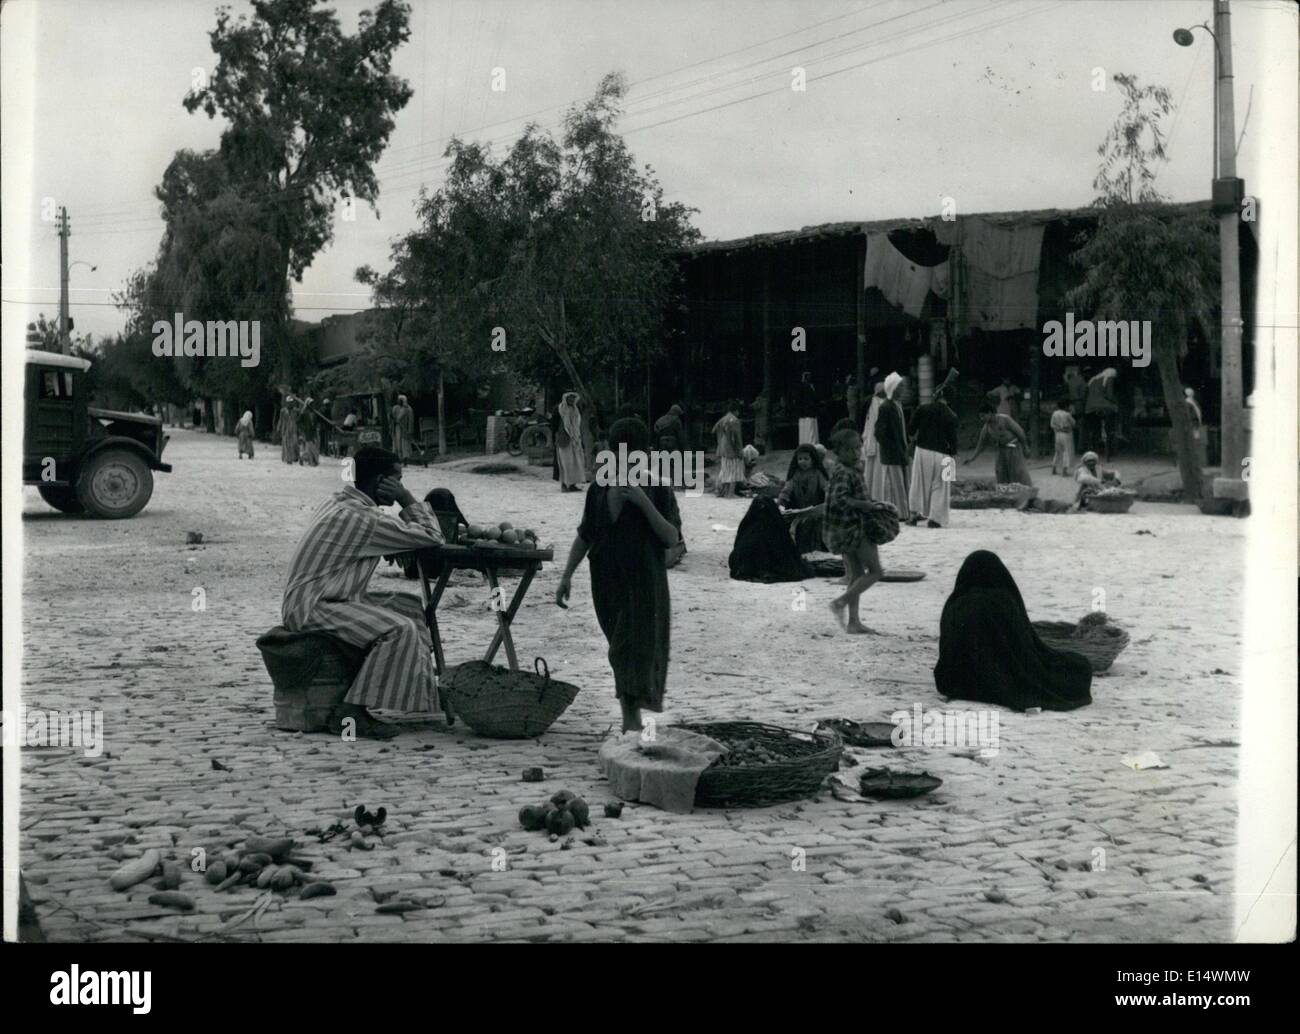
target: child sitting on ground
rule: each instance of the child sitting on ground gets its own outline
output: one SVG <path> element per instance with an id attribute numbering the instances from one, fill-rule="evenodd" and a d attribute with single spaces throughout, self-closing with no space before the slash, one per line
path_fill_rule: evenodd
<path id="1" fill-rule="evenodd" d="M 851 634 L 880 634 L 861 623 L 859 617 L 859 600 L 862 594 L 879 580 L 883 573 L 876 545 L 891 541 L 900 532 L 897 512 L 891 504 L 870 500 L 858 464 L 862 441 L 856 431 L 848 429 L 836 432 L 830 441 L 838 461 L 830 477 L 824 522 L 824 536 L 828 550 L 842 554 L 850 581 L 843 595 L 831 602 L 830 609 L 843 628 Z"/>

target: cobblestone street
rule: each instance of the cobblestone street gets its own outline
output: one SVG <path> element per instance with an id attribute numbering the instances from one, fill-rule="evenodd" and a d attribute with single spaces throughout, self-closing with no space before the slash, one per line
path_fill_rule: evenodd
<path id="1" fill-rule="evenodd" d="M 1104 592 L 1104 609 L 1133 635 L 1110 673 L 1093 680 L 1093 705 L 1072 713 L 999 714 L 997 755 L 940 746 L 852 752 L 859 762 L 933 772 L 944 780 L 937 792 L 912 801 L 860 803 L 831 795 L 781 807 L 674 815 L 635 803 L 610 820 L 595 756 L 619 712 L 583 565 L 567 612 L 552 603 L 584 499 L 560 493 L 548 469 L 489 476 L 456 469 L 410 467 L 405 482 L 420 497 L 434 485 L 450 488 L 469 519 L 532 526 L 554 550 L 513 626 L 522 665 L 543 654 L 555 675 L 583 687 L 574 704 L 539 741 L 490 741 L 439 718 L 416 722 L 389 744 L 275 730 L 271 684 L 253 640 L 277 622 L 288 557 L 316 504 L 341 485 L 339 467 L 289 468 L 262 442 L 254 462 L 237 461 L 235 441 L 170 428 L 172 475 L 158 475 L 153 501 L 136 519 L 114 522 L 66 518 L 25 489 L 23 701 L 27 708 L 103 710 L 104 752 L 32 747 L 22 751 L 21 865 L 49 940 L 202 939 L 249 911 L 266 893 L 247 887 L 220 894 L 188 870 L 181 887 L 197 904 L 182 916 L 148 903 L 149 881 L 119 894 L 107 882 L 123 856 L 155 846 L 188 866 L 192 848 L 237 843 L 249 834 L 292 835 L 339 895 L 303 901 L 279 896 L 224 936 L 270 941 L 605 940 L 1013 941 L 1229 940 L 1232 934 L 1242 587 L 1239 565 L 1248 522 L 1202 517 L 1191 507 L 1139 503 L 1120 517 L 955 510 L 951 529 L 907 528 L 880 552 L 885 566 L 926 571 L 921 583 L 877 585 L 863 598 L 863 619 L 884 636 L 843 636 L 825 607 L 838 590 L 825 578 L 805 582 L 806 609 L 793 609 L 798 586 L 730 582 L 726 560 L 748 499 L 683 498 L 687 559 L 669 574 L 674 604 L 666 723 L 748 719 L 809 730 L 820 716 L 885 722 L 893 711 L 943 707 L 932 682 L 941 609 L 963 558 L 976 548 L 994 549 L 1016 576 L 1033 619 L 1078 620 Z M 469 577 L 454 579 L 439 614 L 450 664 L 481 656 L 495 625 L 485 585 Z M 518 827 L 518 809 L 565 788 L 591 801 L 594 825 L 568 849 Z M 388 808 L 383 844 L 368 853 L 303 834 L 350 817 L 357 803 Z M 404 915 L 377 914 L 378 901 L 395 890 L 430 906 Z M 1169 767 L 1135 771 L 1121 760 L 1153 750 Z M 384 563 L 372 585 L 418 591 Z M 543 766 L 545 782 L 521 783 L 522 768 Z M 203 545 L 186 547 L 188 530 L 202 531 Z M 190 606 L 201 586 L 207 608 Z"/>

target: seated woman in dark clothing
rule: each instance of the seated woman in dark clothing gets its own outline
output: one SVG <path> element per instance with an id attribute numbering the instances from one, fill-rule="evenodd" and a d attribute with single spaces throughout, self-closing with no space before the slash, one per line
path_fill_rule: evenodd
<path id="1" fill-rule="evenodd" d="M 1091 664 L 1080 654 L 1052 649 L 1043 643 L 1032 627 L 1015 580 L 999 558 L 992 552 L 982 550 L 971 553 L 963 563 L 941 616 L 940 657 L 934 669 L 935 686 L 943 697 L 1005 706 L 1018 712 L 1034 706 L 1047 710 L 1067 711 L 1090 704 Z"/>
<path id="2" fill-rule="evenodd" d="M 779 506 L 788 511 L 824 506 L 828 482 L 820 456 L 811 444 L 803 444 L 798 447 L 792 456 L 785 485 L 777 500 Z M 793 517 L 790 531 L 799 552 L 825 551 L 822 533 L 823 510 Z"/>

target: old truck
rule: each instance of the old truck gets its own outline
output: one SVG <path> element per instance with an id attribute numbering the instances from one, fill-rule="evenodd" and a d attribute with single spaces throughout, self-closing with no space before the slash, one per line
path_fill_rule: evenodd
<path id="1" fill-rule="evenodd" d="M 114 520 L 134 516 L 149 502 L 153 488 L 153 471 L 171 472 L 171 466 L 160 459 L 168 438 L 162 431 L 162 419 L 145 414 L 119 412 L 89 407 L 85 375 L 92 365 L 87 359 L 28 349 L 25 366 L 25 413 L 23 469 L 24 484 L 36 486 L 42 498 L 58 511 L 74 514 L 85 513 Z"/>

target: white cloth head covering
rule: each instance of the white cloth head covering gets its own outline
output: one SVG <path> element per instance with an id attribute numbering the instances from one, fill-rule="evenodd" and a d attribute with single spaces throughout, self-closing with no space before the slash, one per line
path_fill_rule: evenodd
<path id="1" fill-rule="evenodd" d="M 895 371 L 890 373 L 885 379 L 884 384 L 886 397 L 892 399 L 898 387 L 904 379 L 900 374 Z"/>
<path id="2" fill-rule="evenodd" d="M 253 428 L 253 415 L 251 411 L 245 411 L 239 421 L 237 426 Z"/>
<path id="3" fill-rule="evenodd" d="M 1099 461 L 1099 457 L 1097 453 L 1093 451 L 1086 451 L 1080 458 L 1080 462 L 1084 464 L 1091 462 L 1095 463 Z"/>
<path id="4" fill-rule="evenodd" d="M 754 463 L 760 458 L 760 454 L 756 447 L 752 444 L 747 444 L 742 451 L 742 455 L 746 463 Z"/>
<path id="5" fill-rule="evenodd" d="M 581 415 L 576 404 L 577 396 L 576 392 L 566 392 L 558 408 L 562 426 L 573 443 L 581 443 Z"/>

